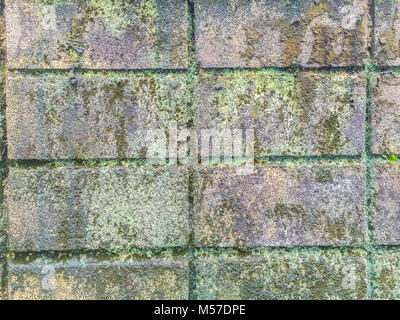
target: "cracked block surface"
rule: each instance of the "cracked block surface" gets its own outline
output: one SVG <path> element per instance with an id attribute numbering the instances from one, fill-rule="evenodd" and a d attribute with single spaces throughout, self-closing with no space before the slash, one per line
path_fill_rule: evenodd
<path id="1" fill-rule="evenodd" d="M 264 165 L 256 167 L 254 173 L 243 176 L 238 175 L 234 167 L 199 167 L 194 178 L 194 201 L 195 245 L 207 247 L 247 247 L 266 246 L 359 245 L 363 243 L 366 229 L 365 202 L 365 169 L 362 165 L 352 164 L 341 164 L 343 165 L 285 166 Z"/>
<path id="2" fill-rule="evenodd" d="M 372 137 L 371 135 L 372 152 L 376 154 L 393 154 L 391 153 L 400 154 L 400 75 L 389 73 L 384 73 L 375 76 L 372 88 L 372 102 L 371 119 Z"/>
<path id="3" fill-rule="evenodd" d="M 17 69 L 22 68 L 31 69 L 48 68 L 65 69 L 78 65 L 84 68 L 101 69 L 149 69 L 153 68 L 180 69 L 187 67 L 187 20 L 187 2 L 183 0 L 135 0 L 131 1 L 117 0 L 112 1 L 98 0 L 59 0 L 51 2 L 44 0 L 6 0 L 5 10 L 7 29 L 7 53 L 8 67 Z"/>
<path id="4" fill-rule="evenodd" d="M 375 24 L 374 35 L 375 43 L 374 58 L 377 63 L 382 66 L 400 66 L 400 0 L 380 0 L 378 1 L 374 1 L 375 5 Z"/>
<path id="5" fill-rule="evenodd" d="M 390 163 L 384 162 L 386 163 L 374 163 L 373 170 L 373 194 L 374 216 L 374 235 L 376 243 L 380 245 L 400 245 L 400 169 L 399 164 Z"/>
<path id="6" fill-rule="evenodd" d="M 14 73 L 9 76 L 7 83 L 7 92 L 8 158 L 13 159 L 76 159 L 99 158 L 113 159 L 118 158 L 146 158 L 149 145 L 147 140 L 152 129 L 161 129 L 167 133 L 169 121 L 174 120 L 180 127 L 186 123 L 186 75 L 165 75 L 105 73 L 88 73 L 76 75 L 76 84 L 72 86 L 67 75 L 53 74 L 29 75 Z"/>
<path id="7" fill-rule="evenodd" d="M 34 300 L 41 299 L 62 300 L 67 299 L 90 300 L 94 299 L 105 300 L 129 300 L 133 299 L 144 300 L 156 300 L 160 299 L 173 300 L 187 299 L 188 273 L 188 267 L 186 259 L 159 259 L 153 258 L 140 261 L 108 261 L 103 262 L 70 260 L 61 262 L 56 262 L 40 260 L 25 264 L 9 264 L 9 271 L 8 290 L 11 299 L 20 300 Z"/>
<path id="8" fill-rule="evenodd" d="M 215 252 L 210 254 L 198 252 L 196 258 L 196 289 L 197 299 L 243 299 L 247 300 L 296 299 L 365 299 L 367 293 L 366 260 L 362 253 L 357 251 L 316 251 L 307 252 L 293 251 L 294 252 L 280 251 L 259 253 L 255 250 L 253 254 L 246 256 L 234 251 L 226 253 Z"/>
<path id="9" fill-rule="evenodd" d="M 365 84 L 365 76 L 361 74 L 308 72 L 301 72 L 294 74 L 275 71 L 262 71 L 258 72 L 228 72 L 221 75 L 203 74 L 197 79 L 195 87 L 195 106 L 194 125 L 198 131 L 209 128 L 221 130 L 226 129 L 254 129 L 255 142 L 254 146 L 255 156 L 345 155 L 359 155 L 364 149 L 365 115 L 366 103 Z"/>
<path id="10" fill-rule="evenodd" d="M 227 68 L 250 67 L 254 68 L 274 66 L 281 67 L 295 65 L 310 67 L 331 66 L 359 66 L 364 64 L 369 56 L 368 52 L 370 33 L 370 25 L 368 0 L 329 0 L 315 1 L 311 0 L 299 1 L 273 0 L 269 1 L 255 0 L 195 0 L 195 25 L 196 55 L 201 67 L 206 68 Z"/>
<path id="11" fill-rule="evenodd" d="M 103 249 L 109 251 L 137 248 L 157 248 L 182 247 L 187 244 L 189 235 L 188 216 L 188 168 L 168 167 L 104 166 L 106 167 L 70 167 L 26 169 L 22 168 L 10 168 L 6 190 L 8 210 L 12 213 L 9 218 L 9 248 L 14 251 L 70 250 L 83 249 Z"/>

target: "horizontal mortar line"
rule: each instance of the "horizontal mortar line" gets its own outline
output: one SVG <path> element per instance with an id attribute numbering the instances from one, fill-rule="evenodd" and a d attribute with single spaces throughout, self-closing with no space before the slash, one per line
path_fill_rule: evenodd
<path id="1" fill-rule="evenodd" d="M 373 251 L 400 251 L 400 244 L 387 245 L 379 244 L 373 244 L 372 247 Z"/>
<path id="2" fill-rule="evenodd" d="M 388 152 L 386 153 L 382 153 L 378 154 L 370 153 L 370 155 L 369 155 L 372 161 L 373 160 L 387 160 L 387 157 L 393 155 L 398 156 L 396 157 L 400 157 L 400 153 L 392 153 Z"/>
<path id="3" fill-rule="evenodd" d="M 382 73 L 385 72 L 389 72 L 400 73 L 400 66 L 384 66 L 374 65 L 374 71 L 372 71 L 372 74 Z"/>
<path id="4" fill-rule="evenodd" d="M 277 71 L 282 71 L 289 72 L 293 73 L 299 71 L 306 71 L 313 72 L 311 71 L 330 72 L 361 72 L 365 71 L 366 64 L 361 66 L 336 66 L 338 67 L 330 66 L 313 67 L 293 66 L 281 67 L 275 66 L 263 67 L 259 68 L 253 67 L 228 67 L 214 68 L 216 67 L 204 68 L 200 67 L 198 71 L 213 72 L 217 73 L 232 72 L 243 72 L 272 71 L 276 70 Z"/>
<path id="5" fill-rule="evenodd" d="M 136 249 L 137 251 L 132 253 L 126 252 L 110 252 L 102 250 L 97 250 L 45 251 L 26 251 L 20 252 L 10 251 L 9 253 L 15 256 L 6 259 L 5 264 L 10 263 L 20 265 L 27 265 L 35 262 L 33 261 L 27 262 L 25 258 L 33 259 L 53 259 L 58 263 L 57 259 L 67 262 L 76 256 L 85 255 L 89 258 L 98 259 L 96 262 L 131 261 L 144 261 L 152 259 L 163 258 L 167 257 L 172 259 L 179 258 L 187 258 L 188 262 L 191 259 L 188 248 L 176 248 L 154 249 Z M 367 248 L 360 246 L 295 246 L 289 246 L 285 247 L 279 246 L 274 247 L 209 247 L 193 247 L 195 257 L 197 253 L 213 254 L 235 252 L 245 255 L 257 254 L 257 250 L 260 253 L 272 253 L 276 252 L 280 253 L 285 252 L 289 253 L 294 252 L 336 252 L 341 251 L 346 252 L 359 251 L 368 252 Z M 128 256 L 128 260 L 120 260 L 123 254 Z"/>
<path id="6" fill-rule="evenodd" d="M 216 67 L 204 68 L 200 67 L 197 71 L 213 72 L 217 73 L 232 72 L 241 72 L 272 71 L 276 70 L 290 72 L 305 71 L 336 72 L 361 72 L 365 70 L 365 65 L 361 66 L 328 66 L 314 67 L 292 66 L 285 67 L 273 66 L 256 68 L 258 67 L 228 67 L 214 68 Z M 72 67 L 70 68 L 55 69 L 49 68 L 31 68 L 7 68 L 7 70 L 11 72 L 32 73 L 34 74 L 39 73 L 62 73 L 60 74 L 68 73 L 72 70 L 76 73 L 80 74 L 91 73 L 104 73 L 108 72 L 123 73 L 136 73 L 140 74 L 143 73 L 166 74 L 175 73 L 182 74 L 193 73 L 189 68 L 185 69 L 94 69 L 76 68 Z M 380 67 L 382 70 L 387 69 L 392 69 L 397 67 Z M 400 71 L 400 67 L 396 68 Z"/>
<path id="7" fill-rule="evenodd" d="M 185 257 L 189 249 L 186 247 L 171 247 L 169 248 L 145 248 L 143 249 L 135 248 L 135 252 L 129 254 L 129 251 L 113 252 L 105 250 L 65 250 L 57 251 L 53 250 L 29 251 L 9 251 L 8 254 L 14 254 L 15 258 L 8 258 L 3 261 L 4 263 L 11 262 L 15 262 L 18 260 L 24 260 L 24 258 L 29 257 L 33 259 L 40 258 L 68 259 L 80 255 L 88 255 L 88 258 L 98 258 L 100 262 L 105 261 L 118 261 L 121 256 L 126 254 L 133 259 L 144 260 L 152 258 L 158 258 L 165 257 L 164 254 L 168 253 L 172 258 Z M 359 251 L 370 252 L 370 249 L 364 246 L 351 246 L 347 245 L 329 246 L 321 246 L 316 245 L 312 246 L 266 246 L 244 247 L 193 247 L 194 250 L 200 252 L 214 253 L 235 252 L 246 254 L 254 254 L 254 251 L 267 252 L 280 252 L 284 251 L 289 253 L 301 251 L 305 252 L 322 251 L 330 252 L 331 251 Z M 374 245 L 374 253 L 378 254 L 381 252 L 395 252 L 400 251 L 400 245 Z M 146 255 L 150 253 L 150 258 Z"/>
<path id="8" fill-rule="evenodd" d="M 322 156 L 320 155 L 305 155 L 303 156 L 255 156 L 255 161 L 265 162 L 286 161 L 294 161 L 298 162 L 303 161 L 311 161 L 315 162 L 322 161 L 362 161 L 363 157 L 362 155 L 326 155 Z"/>
<path id="9" fill-rule="evenodd" d="M 143 256 L 149 253 L 155 256 L 164 254 L 172 252 L 172 254 L 176 254 L 180 255 L 185 254 L 188 250 L 188 246 L 176 246 L 178 247 L 140 248 L 132 248 L 131 250 L 117 249 L 82 249 L 60 250 L 40 250 L 36 251 L 30 250 L 22 251 L 18 251 L 10 249 L 6 254 L 7 255 L 13 254 L 18 257 L 33 256 L 37 257 L 40 256 L 54 257 L 59 256 L 65 257 L 69 255 L 73 256 L 80 255 L 87 255 L 91 257 L 102 256 L 104 257 L 115 258 L 125 254 L 129 254 L 134 257 L 137 256 Z M 7 260 L 11 260 L 8 257 Z"/>
<path id="10" fill-rule="evenodd" d="M 68 159 L 62 158 L 64 159 L 48 159 L 44 160 L 38 159 L 19 159 L 21 160 L 13 159 L 8 159 L 7 162 L 9 166 L 20 167 L 18 166 L 25 167 L 37 167 L 49 165 L 50 166 L 67 165 L 90 166 L 94 165 L 94 166 L 109 162 L 109 163 L 113 162 L 117 164 L 124 162 L 135 164 L 144 164 L 148 161 L 146 159 L 138 158 L 107 158 L 85 159 Z"/>
<path id="11" fill-rule="evenodd" d="M 76 74 L 95 73 L 99 73 L 99 74 L 108 72 L 113 73 L 122 73 L 145 74 L 149 74 L 147 73 L 156 74 L 187 74 L 189 70 L 187 69 L 92 69 L 76 68 L 70 67 L 72 68 L 58 69 L 36 69 L 20 68 L 22 69 L 16 68 L 7 68 L 6 70 L 12 73 L 18 72 L 30 74 L 52 73 L 57 74 L 57 73 L 62 74 L 67 74 L 72 71 Z"/>
<path id="12" fill-rule="evenodd" d="M 118 164 L 127 163 L 153 165 L 147 161 L 149 159 L 141 158 L 104 158 L 82 159 L 71 159 L 61 158 L 59 159 L 8 159 L 6 163 L 10 166 L 35 167 L 50 165 L 50 166 L 65 165 L 71 165 L 92 166 L 101 165 L 108 162 Z M 361 156 L 267 156 L 265 157 L 255 157 L 255 165 L 259 165 L 271 163 L 271 164 L 283 162 L 287 161 L 292 162 L 317 162 L 330 161 L 334 162 L 347 161 L 352 161 L 361 162 L 364 158 Z M 236 164 L 225 164 L 222 160 L 218 163 L 213 163 L 203 164 L 199 162 L 195 164 L 187 163 L 179 163 L 178 166 L 215 166 L 220 165 L 235 166 Z M 253 158 L 248 157 L 246 158 L 233 158 L 233 162 L 236 160 L 241 162 L 237 163 L 238 166 L 247 160 L 251 160 Z M 158 166 L 171 166 L 177 164 L 170 164 L 168 157 L 166 163 L 155 162 L 154 165 Z"/>
<path id="13" fill-rule="evenodd" d="M 40 256 L 79 255 L 86 254 L 91 256 L 100 255 L 111 257 L 117 257 L 123 254 L 127 254 L 131 253 L 134 256 L 149 253 L 161 255 L 166 252 L 171 252 L 179 254 L 183 254 L 188 251 L 188 247 L 162 247 L 160 248 L 131 248 L 136 252 L 131 252 L 128 250 L 119 250 L 115 249 L 115 253 L 111 250 L 101 249 L 57 250 L 44 250 L 34 251 L 30 250 L 24 251 L 18 251 L 10 250 L 7 254 L 14 254 L 17 256 L 25 256 L 29 255 Z M 348 251 L 355 250 L 368 251 L 368 248 L 364 245 L 303 245 L 293 245 L 291 246 L 269 246 L 227 247 L 209 246 L 211 247 L 201 246 L 202 247 L 193 246 L 193 249 L 200 251 L 230 251 L 230 250 L 246 252 L 247 251 L 261 250 L 268 251 L 280 251 L 317 250 L 321 251 L 340 250 L 344 250 Z M 400 249 L 400 244 L 398 245 L 374 245 L 374 248 L 382 250 L 389 249 Z"/>
<path id="14" fill-rule="evenodd" d="M 269 251 L 297 251 L 301 250 L 308 251 L 316 250 L 320 251 L 355 250 L 368 251 L 364 246 L 351 246 L 347 245 L 339 246 L 321 246 L 315 245 L 313 246 L 265 246 L 243 247 L 198 247 L 194 246 L 193 249 L 199 251 L 226 251 L 253 252 L 254 250 Z M 7 254 L 13 254 L 18 257 L 35 256 L 52 257 L 61 256 L 65 257 L 69 255 L 73 256 L 86 254 L 92 257 L 100 256 L 112 258 L 117 258 L 124 254 L 129 254 L 129 250 L 124 251 L 124 250 L 113 252 L 105 250 L 85 250 L 62 250 L 58 251 L 54 250 L 29 251 L 14 251 L 10 250 Z M 147 248 L 143 249 L 135 248 L 135 252 L 131 253 L 132 257 L 144 255 L 149 252 L 155 256 L 160 254 L 160 256 L 167 252 L 173 254 L 182 255 L 186 254 L 189 248 L 187 247 L 172 247 L 168 248 Z"/>
<path id="15" fill-rule="evenodd" d="M 348 245 L 302 245 L 295 245 L 289 246 L 259 246 L 237 247 L 217 247 L 213 246 L 209 247 L 199 247 L 195 246 L 194 249 L 198 251 L 226 251 L 251 252 L 255 250 L 266 251 L 264 252 L 271 251 L 310 251 L 314 250 L 319 251 L 336 251 L 341 250 L 350 251 L 354 250 L 367 251 L 366 245 L 354 245 L 356 246 Z"/>

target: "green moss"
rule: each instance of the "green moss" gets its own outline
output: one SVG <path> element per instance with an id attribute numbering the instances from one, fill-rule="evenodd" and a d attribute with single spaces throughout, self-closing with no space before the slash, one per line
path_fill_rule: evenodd
<path id="1" fill-rule="evenodd" d="M 130 26 L 130 20 L 127 14 L 127 1 L 121 0 L 89 0 L 88 7 L 92 8 L 96 16 L 103 19 L 106 24 L 110 29 L 113 35 L 117 35 Z"/>
<path id="2" fill-rule="evenodd" d="M 231 128 L 240 118 L 243 110 L 251 108 L 250 115 L 254 120 L 265 114 L 269 106 L 273 107 L 282 104 L 282 102 L 287 103 L 289 107 L 295 103 L 290 97 L 294 84 L 294 79 L 292 75 L 272 70 L 258 72 L 242 72 L 226 73 L 216 81 L 222 84 L 221 90 L 216 90 L 212 98 L 212 103 L 215 107 L 221 120 L 220 124 L 222 128 Z"/>
<path id="3" fill-rule="evenodd" d="M 389 161 L 394 163 L 397 162 L 398 158 L 396 155 L 388 155 L 387 158 Z"/>
<path id="4" fill-rule="evenodd" d="M 30 2 L 41 9 L 45 6 L 51 6 L 58 7 L 58 6 L 71 4 L 71 0 L 31 0 Z"/>

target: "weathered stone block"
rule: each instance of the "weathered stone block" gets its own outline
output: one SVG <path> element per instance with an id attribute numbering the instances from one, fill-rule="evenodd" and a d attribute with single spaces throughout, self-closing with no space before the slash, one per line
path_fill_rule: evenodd
<path id="1" fill-rule="evenodd" d="M 375 18 L 374 33 L 375 44 L 374 57 L 380 66 L 396 66 L 400 65 L 400 0 L 380 0 L 374 2 L 375 6 Z"/>
<path id="2" fill-rule="evenodd" d="M 274 0 L 269 1 L 255 0 L 223 0 L 219 1 L 209 0 L 195 0 L 195 33 L 197 58 L 201 66 L 205 68 L 235 67 L 251 67 L 284 66 L 299 65 L 309 67 L 332 66 L 361 66 L 367 61 L 370 35 L 369 7 L 368 0 L 347 1 L 343 0 L 321 0 L 290 1 Z"/>
<path id="3" fill-rule="evenodd" d="M 349 164 L 327 165 L 280 166 L 272 165 L 256 166 L 254 173 L 242 176 L 236 174 L 235 167 L 207 167 L 199 168 L 194 177 L 195 231 L 195 244 L 199 247 L 237 247 L 315 245 L 325 246 L 330 245 L 359 245 L 363 243 L 366 229 L 365 204 L 365 168 L 357 164 Z"/>
<path id="4" fill-rule="evenodd" d="M 108 73 L 100 74 L 89 73 L 76 75 L 76 84 L 72 86 L 67 75 L 49 74 L 40 76 L 15 74 L 10 75 L 7 82 L 7 97 L 8 155 L 9 159 L 108 158 L 145 158 L 149 145 L 147 140 L 149 132 L 154 129 L 161 129 L 168 133 L 169 120 L 175 120 L 180 127 L 186 124 L 186 75 L 161 75 Z"/>
<path id="5" fill-rule="evenodd" d="M 372 152 L 376 154 L 387 154 L 400 153 L 400 75 L 388 73 L 384 73 L 376 76 L 373 81 L 372 102 L 372 116 L 371 120 L 372 132 L 371 142 L 372 144 Z"/>
<path id="6" fill-rule="evenodd" d="M 366 104 L 365 83 L 365 76 L 360 74 L 334 73 L 300 72 L 295 74 L 274 71 L 244 72 L 229 72 L 219 75 L 205 73 L 198 78 L 195 89 L 195 117 L 194 122 L 197 130 L 208 128 L 219 129 L 254 129 L 255 141 L 255 156 L 272 155 L 276 156 L 289 155 L 360 155 L 364 149 L 365 115 Z"/>
<path id="7" fill-rule="evenodd" d="M 21 300 L 51 299 L 58 300 L 84 300 L 99 299 L 104 300 L 125 299 L 136 299 L 140 300 L 155 299 L 179 300 L 187 299 L 188 277 L 188 268 L 186 259 L 179 258 L 175 260 L 169 259 L 158 259 L 154 258 L 140 261 L 126 261 L 82 262 L 74 260 L 58 263 L 41 260 L 26 264 L 9 264 L 9 273 L 8 290 L 10 299 Z"/>
<path id="8" fill-rule="evenodd" d="M 374 233 L 376 244 L 387 245 L 395 245 L 400 244 L 400 168 L 398 163 L 382 163 L 376 162 L 373 167 L 373 201 L 375 213 L 374 214 Z"/>
<path id="9" fill-rule="evenodd" d="M 280 250 L 278 251 L 253 253 L 248 255 L 244 255 L 237 252 L 211 253 L 213 254 L 198 253 L 196 263 L 196 287 L 197 299 L 248 299 L 252 300 L 271 299 L 362 299 L 366 298 L 367 288 L 366 263 L 365 257 L 359 251 L 294 251 L 289 252 Z"/>
<path id="10" fill-rule="evenodd" d="M 118 0 L 114 1 L 98 0 L 59 0 L 55 1 L 37 0 L 6 0 L 7 46 L 8 67 L 13 68 L 57 68 L 66 69 L 74 65 L 78 65 L 85 68 L 102 69 L 142 69 L 157 68 L 178 69 L 187 68 L 187 0 L 138 0 L 130 1 Z"/>
<path id="11" fill-rule="evenodd" d="M 15 251 L 65 250 L 81 249 L 102 249 L 111 251 L 138 247 L 149 248 L 183 247 L 187 244 L 189 235 L 188 220 L 188 169 L 183 167 L 117 166 L 112 165 L 101 167 L 78 167 L 40 168 L 30 169 L 11 167 L 6 188 L 7 203 L 9 212 L 9 249 Z"/>
<path id="12" fill-rule="evenodd" d="M 382 251 L 375 255 L 374 259 L 375 289 L 375 299 L 400 299 L 400 252 L 397 250 L 389 250 L 387 251 Z"/>

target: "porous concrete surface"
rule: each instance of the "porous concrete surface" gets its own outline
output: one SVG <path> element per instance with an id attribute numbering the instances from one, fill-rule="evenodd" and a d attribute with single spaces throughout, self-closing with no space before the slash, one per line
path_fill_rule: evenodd
<path id="1" fill-rule="evenodd" d="M 187 298 L 188 268 L 187 260 L 182 258 L 176 259 L 166 258 L 160 259 L 152 258 L 141 261 L 90 261 L 94 259 L 80 257 L 60 262 L 55 262 L 48 260 L 36 259 L 30 263 L 9 263 L 8 293 L 11 299 L 20 300 L 50 299 L 55 300 L 113 300 L 132 300 L 152 300 L 156 299 L 167 300 L 182 300 Z"/>
<path id="2" fill-rule="evenodd" d="M 181 127 L 186 124 L 186 77 L 182 75 L 162 75 L 107 73 L 89 73 L 73 76 L 77 84 L 71 85 L 71 76 L 56 74 L 46 74 L 38 76 L 11 73 L 7 80 L 7 107 L 6 116 L 8 127 L 7 135 L 8 141 L 8 158 L 13 159 L 87 159 L 146 158 L 148 150 L 148 138 L 151 130 L 160 129 L 167 132 L 170 121 L 175 121 Z"/>
<path id="3" fill-rule="evenodd" d="M 367 295 L 367 271 L 365 255 L 358 251 L 321 251 L 299 252 L 295 251 L 290 253 L 285 251 L 265 252 L 258 252 L 254 250 L 250 255 L 244 255 L 232 250 L 221 254 L 217 251 L 209 253 L 198 252 L 196 263 L 196 291 L 198 299 L 248 299 L 252 300 L 313 299 L 365 299 Z"/>
<path id="4" fill-rule="evenodd" d="M 4 0 L 0 13 L 0 297 L 6 299 L 395 299 L 400 299 L 400 188 L 399 184 L 400 124 L 400 0 L 73 0 Z M 208 133 L 214 137 L 206 143 L 211 149 L 221 143 L 222 149 L 210 155 L 195 153 L 196 134 L 201 147 Z M 227 150 L 240 151 L 219 161 L 218 155 Z M 180 149 L 179 157 L 193 160 L 177 162 L 174 145 Z M 248 144 L 254 132 L 254 157 Z"/>
<path id="5" fill-rule="evenodd" d="M 10 168 L 6 190 L 8 211 L 12 213 L 9 217 L 9 249 L 13 251 L 42 251 L 46 250 L 61 251 L 83 249 L 101 249 L 113 252 L 124 249 L 183 247 L 188 243 L 189 233 L 188 213 L 189 209 L 188 194 L 188 185 L 189 177 L 188 168 L 164 167 L 111 166 L 89 168 L 83 167 L 40 168 L 34 169 Z"/>
<path id="6" fill-rule="evenodd" d="M 194 0 L 195 23 L 196 55 L 201 67 L 208 68 L 225 68 L 248 67 L 254 68 L 267 67 L 280 67 L 298 65 L 307 67 L 363 65 L 367 60 L 370 34 L 369 1 L 365 0 L 348 1 L 344 0 L 326 0 L 316 1 L 312 0 L 298 1 L 274 0 L 270 1 L 250 0 Z"/>
<path id="7" fill-rule="evenodd" d="M 112 1 L 96 0 L 59 0 L 55 1 L 37 0 L 6 0 L 5 13 L 7 21 L 7 59 L 9 68 L 18 69 L 22 68 L 33 69 L 65 69 L 75 66 L 92 69 L 150 69 L 154 68 L 177 69 L 183 69 L 187 67 L 187 2 L 183 0 L 138 0 L 132 1 L 116 0 Z"/>
<path id="8" fill-rule="evenodd" d="M 376 242 L 381 245 L 396 245 L 400 244 L 400 172 L 399 164 L 391 163 L 375 163 L 373 169 L 373 192 L 372 196 L 374 208 L 374 234 Z"/>
<path id="9" fill-rule="evenodd" d="M 376 299 L 386 299 L 384 300 L 393 299 L 397 300 L 400 299 L 400 284 L 399 280 L 400 276 L 400 251 L 396 250 L 381 251 L 376 254 L 375 272 L 376 294 Z"/>
<path id="10" fill-rule="evenodd" d="M 255 141 L 254 147 L 256 156 L 305 156 L 328 155 L 359 155 L 364 150 L 366 97 L 365 90 L 366 80 L 364 74 L 312 72 L 300 72 L 295 74 L 287 72 L 275 71 L 263 72 L 228 72 L 221 75 L 207 74 L 201 75 L 195 85 L 195 108 L 194 123 L 197 131 L 210 128 L 219 130 L 228 129 L 254 129 Z"/>
<path id="11" fill-rule="evenodd" d="M 374 35 L 375 43 L 374 58 L 380 66 L 400 66 L 400 1 L 396 0 L 380 0 L 375 2 L 375 8 Z"/>
<path id="12" fill-rule="evenodd" d="M 194 195 L 195 245 L 207 247 L 237 247 L 339 245 L 359 245 L 363 243 L 366 229 L 365 200 L 365 170 L 362 166 L 345 164 L 337 166 L 327 165 L 303 166 L 257 166 L 252 174 L 238 176 L 235 167 L 199 169 L 194 178 Z"/>
<path id="13" fill-rule="evenodd" d="M 373 92 L 372 99 L 372 117 L 371 121 L 372 129 L 372 135 L 371 139 L 372 147 L 372 152 L 376 154 L 400 154 L 400 136 L 399 132 L 400 126 L 399 124 L 400 120 L 400 75 L 389 73 L 382 73 L 376 75 L 373 80 L 372 87 Z"/>

